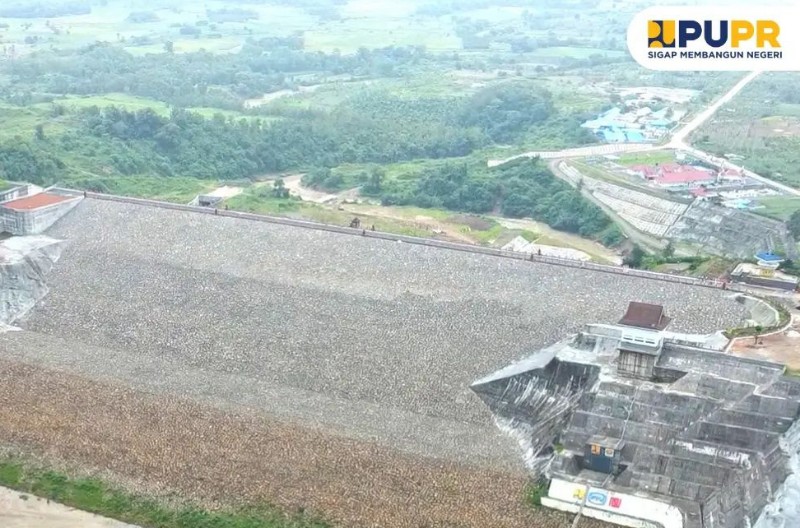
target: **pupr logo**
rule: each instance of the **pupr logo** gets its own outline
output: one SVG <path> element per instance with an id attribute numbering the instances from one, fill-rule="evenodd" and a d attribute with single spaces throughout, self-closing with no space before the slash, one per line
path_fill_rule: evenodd
<path id="1" fill-rule="evenodd" d="M 690 42 L 696 42 L 714 48 L 720 48 L 727 46 L 738 49 L 744 42 L 753 41 L 756 48 L 780 48 L 779 37 L 781 28 L 776 20 L 737 20 L 721 20 L 717 22 L 710 20 L 647 20 L 648 48 L 686 48 Z"/>
<path id="2" fill-rule="evenodd" d="M 648 48 L 671 48 L 675 47 L 675 20 L 648 20 Z"/>
<path id="3" fill-rule="evenodd" d="M 641 65 L 649 69 L 667 71 L 800 71 L 800 3 L 795 7 L 767 7 L 753 4 L 748 6 L 658 6 L 645 9 L 634 16 L 629 24 L 626 39 L 632 57 Z"/>

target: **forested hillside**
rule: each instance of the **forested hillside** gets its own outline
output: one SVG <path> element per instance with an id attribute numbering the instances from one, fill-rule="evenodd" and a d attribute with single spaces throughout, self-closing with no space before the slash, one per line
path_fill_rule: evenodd
<path id="1" fill-rule="evenodd" d="M 377 203 L 534 218 L 562 230 L 598 238 L 608 229 L 609 220 L 537 163 L 488 171 L 485 160 L 509 149 L 557 149 L 591 144 L 598 139 L 579 125 L 613 103 L 615 94 L 607 79 L 628 79 L 635 68 L 626 56 L 623 41 L 611 34 L 626 23 L 623 15 L 593 8 L 589 2 L 560 3 L 501 0 L 490 9 L 484 0 L 465 3 L 401 2 L 370 11 L 354 0 L 235 2 L 211 0 L 202 5 L 181 0 L 161 0 L 134 8 L 122 0 L 52 1 L 17 0 L 0 12 L 0 120 L 0 178 L 182 200 L 225 181 L 244 188 L 279 174 L 304 173 L 303 183 L 318 190 L 338 192 L 356 188 L 362 196 Z M 703 84 L 704 80 L 675 78 L 670 82 Z M 251 200 L 266 199 L 263 192 L 251 192 Z M 370 167 L 353 175 L 345 167 Z"/>

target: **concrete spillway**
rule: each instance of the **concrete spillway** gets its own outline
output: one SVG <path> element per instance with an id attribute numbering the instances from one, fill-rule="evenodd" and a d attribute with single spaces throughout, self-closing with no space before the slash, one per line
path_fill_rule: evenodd
<path id="1" fill-rule="evenodd" d="M 781 446 L 789 457 L 789 466 L 791 473 L 776 492 L 774 501 L 766 506 L 761 516 L 755 524 L 753 528 L 794 528 L 800 525 L 800 422 L 796 422 L 787 432 L 781 442 Z"/>
<path id="2" fill-rule="evenodd" d="M 46 236 L 28 236 L 26 237 L 11 237 L 0 242 L 0 323 L 11 324 L 30 310 L 49 292 L 45 278 L 61 255 L 63 242 Z"/>
<path id="3" fill-rule="evenodd" d="M 496 422 L 522 445 L 529 470 L 550 477 L 549 495 L 541 500 L 544 505 L 628 526 L 659 526 L 663 528 L 749 528 L 764 514 L 757 528 L 793 528 L 800 525 L 800 426 L 796 425 L 800 409 L 800 379 L 785 375 L 784 365 L 736 357 L 713 350 L 716 338 L 675 334 L 644 326 L 614 325 L 587 325 L 583 331 L 474 383 L 472 387 L 497 417 Z"/>

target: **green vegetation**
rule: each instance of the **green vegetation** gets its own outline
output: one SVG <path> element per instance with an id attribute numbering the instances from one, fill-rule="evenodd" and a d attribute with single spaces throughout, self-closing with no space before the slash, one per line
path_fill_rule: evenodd
<path id="1" fill-rule="evenodd" d="M 792 186 L 800 187 L 800 171 L 794 153 L 800 149 L 800 99 L 796 87 L 797 81 L 796 76 L 790 73 L 768 72 L 758 77 L 747 86 L 711 120 L 693 135 L 693 143 L 699 148 L 721 155 L 732 153 L 743 157 L 742 165 L 761 175 Z"/>
<path id="2" fill-rule="evenodd" d="M 411 222 L 362 215 L 323 207 L 318 205 L 302 201 L 296 198 L 276 195 L 272 186 L 258 185 L 226 201 L 226 205 L 232 209 L 245 212 L 310 220 L 335 225 L 347 226 L 356 215 L 363 219 L 365 229 L 374 226 L 377 231 L 420 237 L 429 237 L 433 235 L 430 231 L 416 226 Z"/>
<path id="3" fill-rule="evenodd" d="M 516 218 L 528 217 L 542 221 L 557 229 L 586 236 L 597 236 L 610 226 L 610 221 L 601 210 L 583 198 L 579 192 L 552 175 L 546 165 L 542 161 L 521 159 L 489 170 L 483 164 L 449 163 L 433 169 L 424 169 L 414 177 L 391 180 L 381 185 L 376 193 L 384 205 L 412 205 L 428 208 L 442 208 L 479 214 L 498 210 L 505 216 Z"/>
<path id="4" fill-rule="evenodd" d="M 458 119 L 459 123 L 465 126 L 475 126 L 485 133 L 492 141 L 499 143 L 507 143 L 516 139 L 523 133 L 533 126 L 546 120 L 553 112 L 553 106 L 550 93 L 544 90 L 535 91 L 529 86 L 517 83 L 497 86 L 482 90 L 471 99 L 462 111 Z"/>
<path id="5" fill-rule="evenodd" d="M 792 235 L 795 239 L 800 240 L 800 208 L 792 212 L 787 221 L 787 227 Z"/>
<path id="6" fill-rule="evenodd" d="M 782 196 L 769 196 L 758 199 L 759 208 L 754 211 L 762 215 L 777 219 L 783 221 L 789 221 L 800 209 L 800 197 L 780 195 Z M 793 235 L 797 240 L 800 236 L 800 225 L 793 230 Z"/>
<path id="7" fill-rule="evenodd" d="M 688 272 L 695 272 L 704 264 L 712 260 L 712 257 L 702 256 L 675 256 L 675 249 L 671 241 L 660 254 L 649 254 L 636 244 L 622 262 L 629 267 L 649 270 L 653 270 L 666 264 L 688 264 L 687 269 Z"/>
<path id="8" fill-rule="evenodd" d="M 471 0 L 462 6 L 398 2 L 372 11 L 359 3 L 330 0 L 247 2 L 243 5 L 217 0 L 201 7 L 183 0 L 136 9 L 110 0 L 91 4 L 91 17 L 62 17 L 54 27 L 49 21 L 11 22 L 2 35 L 14 60 L 0 61 L 0 115 L 5 120 L 0 136 L 0 177 L 184 202 L 222 182 L 245 182 L 246 192 L 227 203 L 231 208 L 341 220 L 341 215 L 285 197 L 286 190 L 265 192 L 249 183 L 271 173 L 304 172 L 303 184 L 329 193 L 353 189 L 384 204 L 533 218 L 559 229 L 616 245 L 623 237 L 604 215 L 550 175 L 544 166 L 485 168 L 490 154 L 533 148 L 554 149 L 578 146 L 598 141 L 579 124 L 612 101 L 607 78 L 638 82 L 641 71 L 630 63 L 623 40 L 611 28 L 624 28 L 634 8 L 620 5 L 612 15 L 592 9 L 586 0 L 566 4 L 547 1 L 535 8 L 510 0 L 492 3 Z M 665 85 L 721 85 L 723 78 L 708 74 L 671 76 L 654 72 L 653 79 Z M 487 228 L 474 236 L 482 241 L 495 240 L 497 228 Z M 47 5 L 80 4 L 80 0 L 65 0 Z M 28 10 L 38 1 L 18 0 Z"/>
<path id="9" fill-rule="evenodd" d="M 93 176 L 82 176 L 78 175 L 68 180 L 69 185 L 75 188 L 110 194 L 154 199 L 184 204 L 188 203 L 199 194 L 213 190 L 216 186 L 216 182 L 192 178 L 178 177 L 117 176 L 113 177 Z"/>
<path id="10" fill-rule="evenodd" d="M 786 273 L 791 275 L 800 276 L 800 262 L 791 259 L 787 259 L 781 263 L 778 269 Z"/>
<path id="11" fill-rule="evenodd" d="M 237 54 L 220 55 L 207 52 L 150 54 L 137 56 L 111 44 L 95 44 L 64 54 L 43 53 L 33 55 L 11 62 L 6 68 L 14 82 L 3 87 L 0 94 L 12 102 L 28 104 L 36 92 L 84 95 L 102 94 L 124 91 L 130 94 L 181 106 L 207 106 L 239 111 L 243 101 L 270 92 L 295 86 L 294 75 L 316 71 L 314 78 L 306 78 L 305 84 L 313 84 L 321 76 L 347 74 L 363 77 L 389 77 L 398 75 L 404 68 L 426 59 L 425 51 L 417 47 L 368 50 L 352 55 L 310 53 L 302 50 L 302 39 L 289 38 L 265 38 L 258 41 L 248 41 Z"/>
<path id="12" fill-rule="evenodd" d="M 0 18 L 45 18 L 58 17 L 68 15 L 79 15 L 91 13 L 91 8 L 89 2 L 85 1 L 64 1 L 46 2 L 42 1 L 32 2 L 26 2 L 19 0 L 12 0 L 9 5 L 4 5 L 0 10 Z"/>
<path id="13" fill-rule="evenodd" d="M 537 482 L 533 482 L 529 483 L 525 490 L 526 503 L 533 508 L 537 508 L 541 507 L 541 500 L 543 497 L 547 497 L 549 485 L 549 482 L 545 481 L 541 481 Z"/>
<path id="14" fill-rule="evenodd" d="M 665 150 L 652 152 L 626 153 L 620 154 L 617 163 L 624 165 L 653 165 L 663 163 L 675 162 L 675 157 L 673 152 Z"/>
<path id="15" fill-rule="evenodd" d="M 0 485 L 61 503 L 76 508 L 147 528 L 325 528 L 329 524 L 302 514 L 287 516 L 267 505 L 243 508 L 230 508 L 211 511 L 195 505 L 184 505 L 161 501 L 130 493 L 96 478 L 77 478 L 58 471 L 40 469 L 15 458 L 0 459 Z"/>
<path id="16" fill-rule="evenodd" d="M 774 332 L 783 328 L 789 323 L 791 316 L 786 308 L 779 302 L 766 298 L 760 297 L 760 300 L 768 304 L 778 312 L 779 316 L 779 320 L 778 324 L 770 327 L 763 327 L 759 325 L 749 326 L 729 329 L 724 332 L 725 336 L 730 339 L 742 337 L 756 337 L 766 333 Z"/>

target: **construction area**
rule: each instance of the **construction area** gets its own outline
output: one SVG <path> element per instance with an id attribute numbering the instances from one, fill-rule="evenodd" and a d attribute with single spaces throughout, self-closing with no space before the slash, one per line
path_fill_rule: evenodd
<path id="1" fill-rule="evenodd" d="M 665 244 L 668 239 L 681 245 L 684 253 L 714 255 L 728 258 L 749 259 L 756 252 L 769 249 L 779 252 L 793 259 L 798 257 L 797 243 L 791 236 L 784 223 L 732 207 L 722 207 L 703 193 L 670 193 L 664 190 L 655 190 L 640 182 L 647 180 L 624 172 L 611 172 L 606 162 L 601 163 L 560 161 L 556 166 L 559 173 L 571 184 L 578 185 L 600 206 L 615 217 L 639 232 L 652 237 L 654 246 Z"/>
<path id="2" fill-rule="evenodd" d="M 472 388 L 495 414 L 500 426 L 520 441 L 530 470 L 547 476 L 550 484 L 542 505 L 627 526 L 655 526 L 665 528 L 749 528 L 758 521 L 766 506 L 781 496 L 797 494 L 788 478 L 797 464 L 800 444 L 800 378 L 788 376 L 784 364 L 724 354 L 728 340 L 718 334 L 692 335 L 667 331 L 671 321 L 661 306 L 633 301 L 618 324 L 590 324 L 564 339 L 473 383 Z M 771 324 L 770 308 L 757 306 L 763 301 L 740 299 L 762 324 Z M 794 527 L 799 520 L 773 506 L 769 516 Z"/>
<path id="3" fill-rule="evenodd" d="M 689 281 L 658 280 L 598 267 L 588 269 L 483 254 L 481 248 L 442 249 L 429 241 L 379 240 L 341 229 L 295 227 L 282 221 L 259 222 L 212 210 L 129 199 L 100 199 L 91 193 L 42 234 L 0 240 L 6 259 L 1 271 L 7 279 L 5 323 L 9 330 L 0 335 L 0 445 L 13 445 L 59 464 L 70 464 L 155 495 L 174 492 L 212 507 L 228 497 L 314 512 L 340 526 L 431 526 L 568 528 L 574 520 L 571 513 L 529 508 L 521 497 L 531 475 L 515 439 L 496 427 L 493 415 L 469 387 L 476 378 L 594 323 L 613 324 L 631 299 L 668 306 L 672 331 L 703 335 L 748 323 L 753 312 L 730 291 Z M 584 518 L 580 528 L 599 528 L 600 521 Z"/>
<path id="4" fill-rule="evenodd" d="M 674 129 L 687 113 L 687 104 L 697 95 L 696 91 L 656 87 L 636 87 L 618 90 L 619 104 L 605 111 L 594 119 L 584 122 L 581 126 L 589 130 L 601 140 L 610 143 L 652 143 L 661 139 Z"/>

